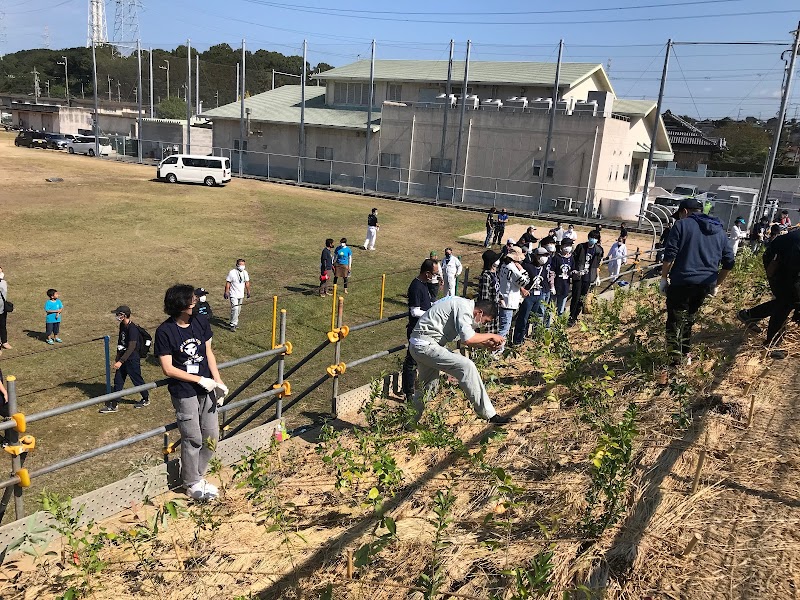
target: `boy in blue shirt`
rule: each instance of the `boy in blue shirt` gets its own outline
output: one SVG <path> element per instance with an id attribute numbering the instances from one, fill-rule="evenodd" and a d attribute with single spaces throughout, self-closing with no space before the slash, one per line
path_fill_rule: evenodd
<path id="1" fill-rule="evenodd" d="M 63 308 L 63 304 L 59 298 L 59 292 L 52 288 L 47 290 L 48 301 L 45 302 L 44 309 L 46 313 L 46 343 L 52 345 L 56 342 L 61 343 L 62 341 L 59 336 L 60 330 L 61 315 Z"/>
<path id="2" fill-rule="evenodd" d="M 351 273 L 352 261 L 352 251 L 347 245 L 347 238 L 341 238 L 339 247 L 334 251 L 335 257 L 333 285 L 337 285 L 339 277 L 343 278 L 344 293 L 348 294 L 348 279 Z"/>

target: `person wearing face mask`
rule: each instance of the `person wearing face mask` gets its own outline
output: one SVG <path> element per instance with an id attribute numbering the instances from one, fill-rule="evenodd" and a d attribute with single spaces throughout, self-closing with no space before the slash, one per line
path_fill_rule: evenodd
<path id="1" fill-rule="evenodd" d="M 608 268 L 609 274 L 616 283 L 619 275 L 622 264 L 627 264 L 627 249 L 624 236 L 620 235 L 620 236 L 610 249 L 607 257 L 608 261 Z"/>
<path id="2" fill-rule="evenodd" d="M 379 228 L 378 221 L 378 208 L 373 208 L 368 218 L 367 235 L 363 246 L 364 250 L 375 250 L 375 242 Z"/>
<path id="3" fill-rule="evenodd" d="M 552 235 L 558 245 L 564 238 L 565 231 L 563 227 L 561 222 L 559 221 L 556 226 L 552 231 Z"/>
<path id="4" fill-rule="evenodd" d="M 12 347 L 8 342 L 7 325 L 8 307 L 6 304 L 6 300 L 8 296 L 8 287 L 3 270 L 0 267 L 0 348 L 5 349 L 11 349 Z"/>
<path id="5" fill-rule="evenodd" d="M 250 299 L 251 293 L 250 277 L 246 269 L 246 260 L 241 258 L 236 260 L 235 267 L 227 275 L 224 293 L 224 299 L 230 299 L 231 309 L 230 323 L 229 324 L 230 330 L 235 332 L 239 323 L 239 318 L 245 296 Z"/>
<path id="6" fill-rule="evenodd" d="M 195 295 L 198 300 L 193 311 L 193 315 L 201 315 L 210 321 L 213 317 L 213 312 L 210 305 L 207 300 L 208 292 L 203 288 L 197 288 L 195 291 Z"/>
<path id="7" fill-rule="evenodd" d="M 500 254 L 492 250 L 486 250 L 482 255 L 483 265 L 483 269 L 479 278 L 477 300 L 490 302 L 496 306 L 499 301 L 499 282 L 497 274 L 497 268 L 499 265 Z M 486 324 L 485 331 L 489 333 L 497 333 L 499 330 L 499 322 L 496 315 L 493 320 Z"/>
<path id="8" fill-rule="evenodd" d="M 545 247 L 539 247 L 522 264 L 529 278 L 529 283 L 525 286 L 529 293 L 522 302 L 517 315 L 512 341 L 515 346 L 521 344 L 527 336 L 530 315 L 532 314 L 546 323 L 546 305 L 549 300 L 551 292 L 554 292 L 554 274 L 551 270 L 549 253 Z"/>
<path id="9" fill-rule="evenodd" d="M 506 225 L 508 221 L 508 216 L 507 211 L 504 207 L 498 214 L 494 230 L 494 235 L 493 244 L 502 244 L 502 240 L 505 234 Z"/>
<path id="10" fill-rule="evenodd" d="M 325 247 L 322 249 L 320 261 L 320 285 L 318 291 L 320 298 L 331 294 L 330 289 L 331 283 L 331 279 L 333 275 L 334 253 L 333 255 L 334 241 L 331 237 L 325 240 Z"/>
<path id="11" fill-rule="evenodd" d="M 552 259 L 551 268 L 554 274 L 555 303 L 557 315 L 560 316 L 566 311 L 566 305 L 571 293 L 572 273 L 575 269 L 572 240 L 568 239 L 564 239 L 561 244 L 559 251 Z"/>
<path id="12" fill-rule="evenodd" d="M 138 328 L 131 320 L 131 308 L 123 304 L 115 309 L 116 318 L 119 322 L 117 353 L 113 367 L 115 371 L 114 380 L 114 392 L 122 391 L 125 381 L 129 376 L 135 387 L 146 384 L 141 374 L 140 353 L 140 347 L 144 342 Z M 102 414 L 116 413 L 118 409 L 118 400 L 113 400 L 105 403 L 104 407 L 98 411 Z M 135 408 L 144 408 L 150 404 L 148 391 L 141 391 L 141 400 L 134 405 Z"/>
<path id="13" fill-rule="evenodd" d="M 746 239 L 748 234 L 744 217 L 738 217 L 735 221 L 730 233 L 730 237 L 732 244 L 732 250 L 735 256 L 737 254 L 739 246 L 742 240 Z"/>
<path id="14" fill-rule="evenodd" d="M 508 424 L 512 419 L 496 413 L 477 368 L 470 359 L 446 348 L 446 344 L 457 339 L 465 346 L 495 350 L 503 345 L 505 339 L 497 334 L 487 333 L 476 333 L 476 329 L 490 322 L 495 316 L 496 307 L 489 302 L 471 300 L 459 297 L 447 297 L 434 304 L 419 320 L 411 333 L 408 350 L 418 366 L 420 384 L 414 394 L 413 403 L 417 421 L 422 414 L 426 400 L 435 396 L 439 381 L 439 373 L 443 372 L 457 379 L 459 386 L 477 414 L 493 424 Z"/>
<path id="15" fill-rule="evenodd" d="M 513 315 L 519 308 L 523 298 L 529 295 L 527 287 L 530 282 L 530 277 L 521 264 L 525 256 L 520 246 L 512 246 L 505 257 L 501 260 L 501 264 L 498 274 L 500 288 L 499 293 L 499 333 L 503 338 L 507 337 L 511 329 Z M 497 351 L 498 355 L 504 348 L 504 344 Z"/>
<path id="16" fill-rule="evenodd" d="M 538 242 L 538 238 L 534 235 L 535 227 L 531 227 L 533 226 L 527 228 L 526 232 L 522 235 L 517 243 L 523 250 L 527 254 L 533 253 L 535 246 Z"/>
<path id="17" fill-rule="evenodd" d="M 348 247 L 346 238 L 341 238 L 339 247 L 337 247 L 334 253 L 335 257 L 333 285 L 337 285 L 339 277 L 343 278 L 343 283 L 344 293 L 348 294 L 348 279 L 351 273 L 352 263 L 352 250 Z"/>
<path id="18" fill-rule="evenodd" d="M 574 227 L 571 223 L 566 230 L 563 235 L 563 239 L 568 239 L 572 241 L 574 245 L 577 240 L 577 233 L 574 228 Z"/>
<path id="19" fill-rule="evenodd" d="M 444 296 L 457 296 L 457 278 L 462 272 L 463 268 L 462 264 L 458 258 L 452 255 L 452 248 L 445 248 L 445 257 L 441 264 L 443 281 L 444 281 Z"/>
<path id="20" fill-rule="evenodd" d="M 586 297 L 591 287 L 597 279 L 599 266 L 604 254 L 604 250 L 600 244 L 600 233 L 597 229 L 588 234 L 588 241 L 578 245 L 574 253 L 574 259 L 575 267 L 572 273 L 573 281 L 570 311 L 569 326 L 573 326 L 583 310 Z"/>
<path id="21" fill-rule="evenodd" d="M 421 265 L 419 275 L 411 283 L 407 291 L 408 303 L 408 311 L 407 338 L 411 337 L 411 333 L 422 315 L 431 307 L 432 301 L 428 286 L 434 276 L 434 261 L 426 258 Z M 406 355 L 402 370 L 402 384 L 403 392 L 407 402 L 412 402 L 415 390 L 415 382 L 417 365 L 409 350 Z"/>

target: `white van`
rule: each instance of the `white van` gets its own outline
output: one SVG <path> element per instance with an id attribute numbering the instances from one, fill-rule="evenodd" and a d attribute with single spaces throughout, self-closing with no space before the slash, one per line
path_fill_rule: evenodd
<path id="1" fill-rule="evenodd" d="M 90 156 L 95 156 L 95 137 L 91 136 L 85 136 L 77 135 L 65 145 L 67 150 L 70 154 L 87 154 Z M 106 156 L 111 153 L 112 147 L 109 139 L 105 137 L 99 137 L 99 152 L 101 156 Z"/>
<path id="2" fill-rule="evenodd" d="M 210 187 L 226 183 L 231 180 L 231 170 L 230 159 L 225 157 L 174 154 L 162 160 L 157 169 L 157 178 L 172 183 L 183 182 L 202 183 Z"/>

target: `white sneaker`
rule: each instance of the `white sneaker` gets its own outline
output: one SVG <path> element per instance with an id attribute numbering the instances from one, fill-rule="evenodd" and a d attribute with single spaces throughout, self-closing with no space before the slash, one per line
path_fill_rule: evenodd
<path id="1" fill-rule="evenodd" d="M 206 480 L 201 480 L 204 482 L 204 486 L 205 492 L 208 496 L 215 497 L 219 496 L 219 491 L 217 487 Z"/>
<path id="2" fill-rule="evenodd" d="M 200 481 L 190 486 L 185 487 L 187 495 L 191 498 L 197 500 L 208 500 L 207 494 L 205 488 L 205 480 L 200 480 Z"/>

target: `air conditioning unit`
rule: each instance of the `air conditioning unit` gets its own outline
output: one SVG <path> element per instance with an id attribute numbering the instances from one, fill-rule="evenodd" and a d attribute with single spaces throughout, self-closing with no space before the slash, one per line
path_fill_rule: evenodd
<path id="1" fill-rule="evenodd" d="M 499 100 L 488 99 L 481 102 L 481 108 L 485 110 L 499 110 L 503 105 L 503 101 Z"/>
<path id="2" fill-rule="evenodd" d="M 456 106 L 456 96 L 452 94 L 449 95 L 449 99 L 447 94 L 438 94 L 433 104 L 440 105 L 449 105 L 450 109 Z"/>
<path id="3" fill-rule="evenodd" d="M 593 117 L 597 115 L 597 102 L 593 100 L 594 101 L 579 101 L 575 103 L 573 114 L 579 116 L 591 116 Z"/>
<path id="4" fill-rule="evenodd" d="M 478 108 L 479 104 L 479 98 L 475 95 L 467 95 L 466 97 L 462 96 L 458 97 L 459 102 L 464 101 L 467 108 L 474 109 Z"/>
<path id="5" fill-rule="evenodd" d="M 530 103 L 530 108 L 536 111 L 549 112 L 552 105 L 552 99 L 548 98 L 537 98 Z"/>
<path id="6" fill-rule="evenodd" d="M 505 104 L 510 107 L 517 108 L 523 108 L 523 109 L 528 107 L 528 101 L 527 97 L 512 97 L 507 100 Z"/>

